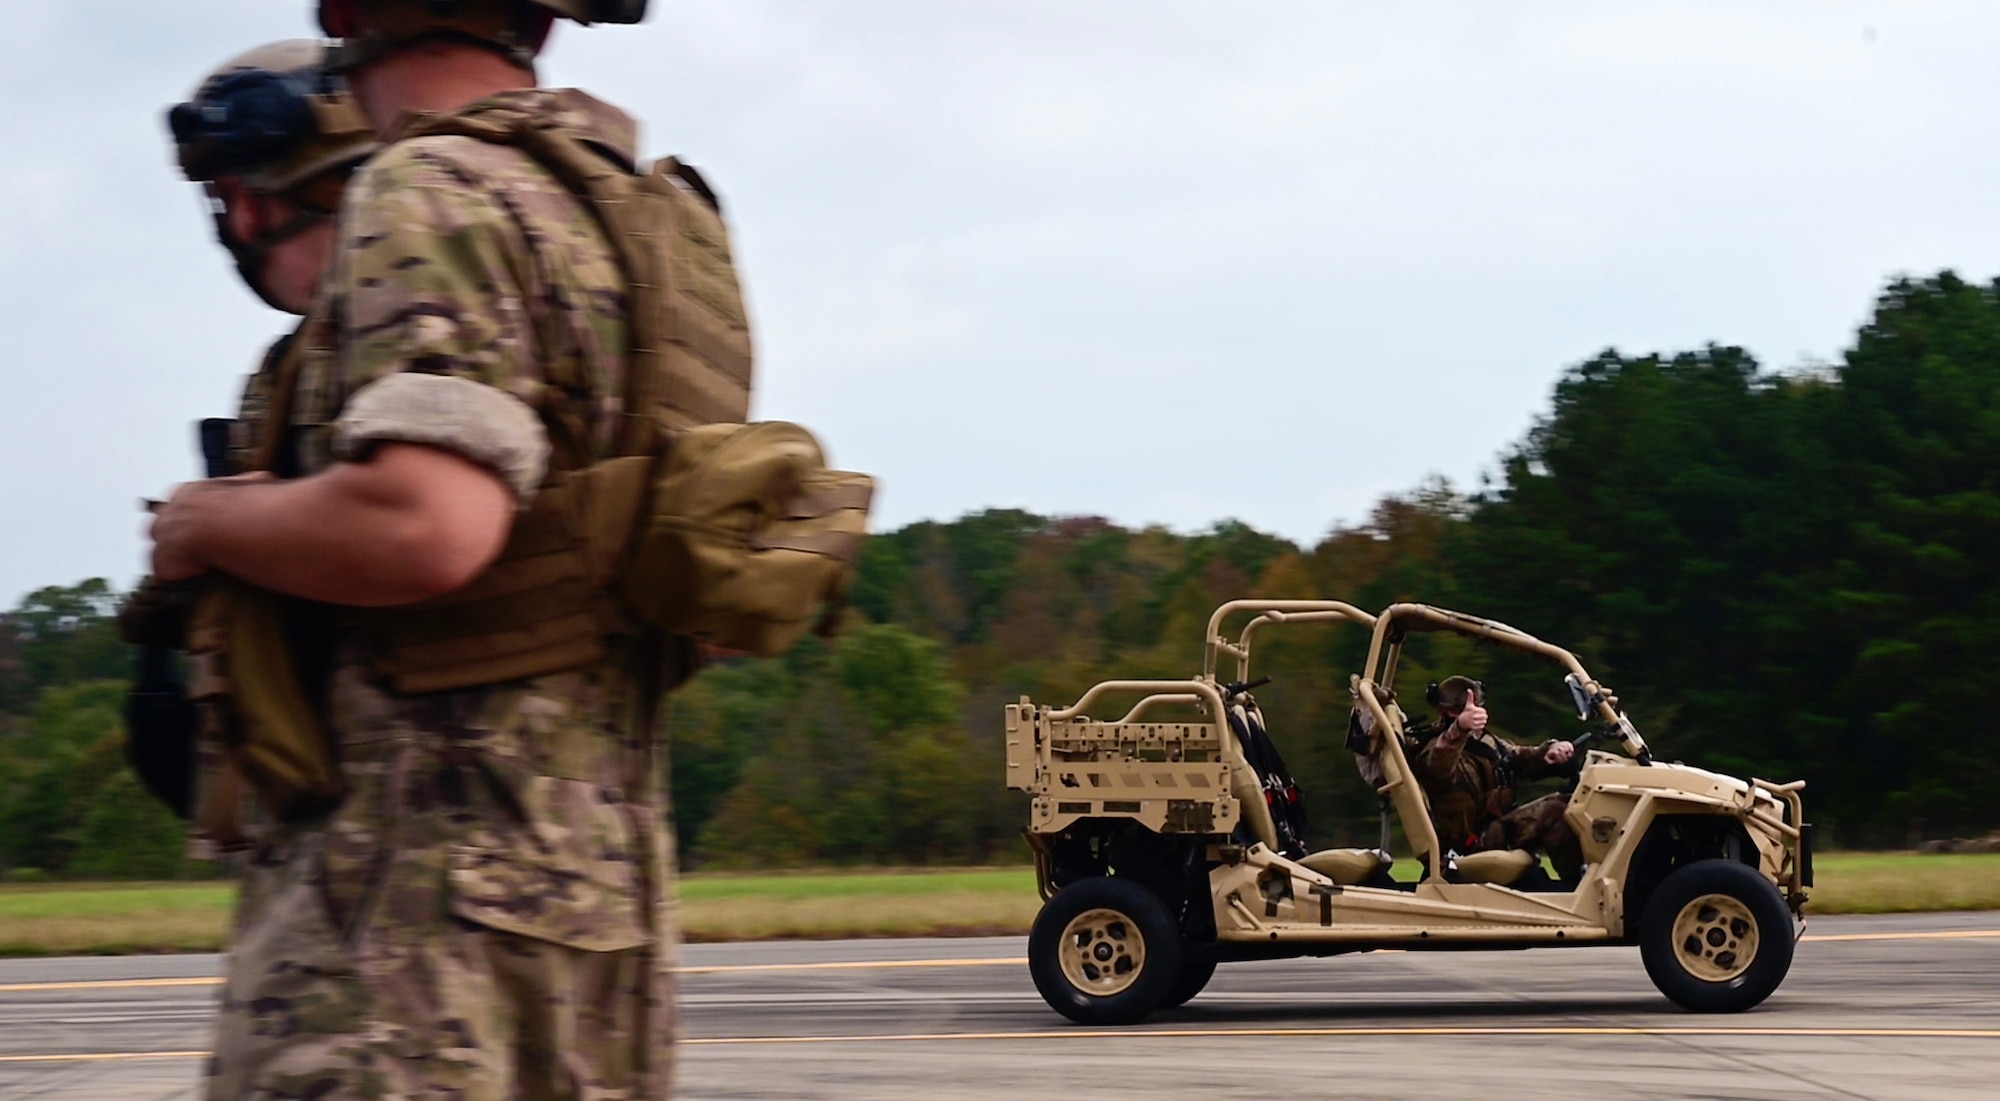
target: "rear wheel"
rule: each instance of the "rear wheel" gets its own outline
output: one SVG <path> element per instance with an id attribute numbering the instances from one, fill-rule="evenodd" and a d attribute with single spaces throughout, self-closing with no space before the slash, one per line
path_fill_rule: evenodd
<path id="1" fill-rule="evenodd" d="M 1158 1008 L 1165 1009 L 1177 1008 L 1200 994 L 1212 977 L 1217 967 L 1217 956 L 1212 945 L 1184 945 L 1181 966 L 1174 985 Z"/>
<path id="2" fill-rule="evenodd" d="M 1660 884 L 1646 905 L 1639 938 L 1644 967 L 1661 992 L 1681 1007 L 1698 1012 L 1740 1012 L 1763 1002 L 1783 981 L 1793 957 L 1794 939 L 1790 913 L 1776 887 L 1754 868 L 1730 860 L 1712 859 L 1681 867 Z"/>
<path id="3" fill-rule="evenodd" d="M 1135 1024 L 1168 1001 L 1184 971 L 1180 933 L 1166 906 L 1149 889 L 1122 878 L 1094 877 L 1066 886 L 1041 909 L 1029 937 L 1029 967 L 1037 989 L 1052 1008 L 1075 1022 L 1094 1025 Z"/>

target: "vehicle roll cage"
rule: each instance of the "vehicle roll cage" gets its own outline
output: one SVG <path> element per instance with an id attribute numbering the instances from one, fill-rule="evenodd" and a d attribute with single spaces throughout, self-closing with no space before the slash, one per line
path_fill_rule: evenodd
<path id="1" fill-rule="evenodd" d="M 1377 617 L 1345 602 L 1320 600 L 1266 600 L 1244 599 L 1226 602 L 1217 608 L 1209 620 L 1204 651 L 1203 678 L 1214 681 L 1221 656 L 1233 657 L 1237 663 L 1236 683 L 1247 683 L 1250 678 L 1250 653 L 1252 637 L 1260 627 L 1270 624 L 1352 622 L 1373 628 L 1378 626 Z M 1234 644 L 1222 636 L 1222 627 L 1230 615 L 1245 611 L 1259 612 L 1241 630 Z"/>
<path id="2" fill-rule="evenodd" d="M 1354 623 L 1371 629 L 1371 641 L 1362 676 L 1355 678 L 1357 701 L 1375 721 L 1377 755 L 1388 778 L 1378 793 L 1390 799 L 1418 856 L 1431 866 L 1432 876 L 1442 876 L 1444 855 L 1428 813 L 1428 806 L 1398 737 L 1384 737 L 1382 731 L 1403 732 L 1403 715 L 1383 690 L 1392 683 L 1408 635 L 1417 632 L 1448 632 L 1546 658 L 1563 667 L 1597 718 L 1623 736 L 1627 753 L 1643 762 L 1650 759 L 1643 737 L 1618 709 L 1616 695 L 1591 678 L 1575 654 L 1504 623 L 1419 603 L 1397 603 L 1378 616 L 1341 601 L 1244 599 L 1225 602 L 1212 613 L 1207 626 L 1202 675 L 1191 680 L 1110 680 L 1093 686 L 1068 707 L 1048 711 L 1049 720 L 1083 720 L 1092 706 L 1111 694 L 1146 693 L 1115 723 L 1131 724 L 1156 707 L 1191 704 L 1199 710 L 1233 763 L 1244 760 L 1227 715 L 1227 700 L 1234 687 L 1250 683 L 1253 638 L 1261 628 L 1272 625 Z M 1242 613 L 1254 613 L 1232 639 L 1223 632 L 1229 618 Z M 1222 659 L 1234 659 L 1236 678 L 1228 683 L 1218 679 Z"/>
<path id="3" fill-rule="evenodd" d="M 1230 737 L 1223 707 L 1223 687 L 1229 683 L 1243 684 L 1249 682 L 1252 638 L 1260 627 L 1271 624 L 1352 622 L 1373 628 L 1377 617 L 1345 602 L 1318 600 L 1244 600 L 1232 600 L 1218 607 L 1210 617 L 1205 644 L 1202 676 L 1193 680 L 1111 680 L 1093 686 L 1068 707 L 1050 711 L 1051 719 L 1066 720 L 1082 717 L 1100 698 L 1114 693 L 1149 692 L 1116 722 L 1132 723 L 1152 708 L 1175 704 L 1192 704 L 1212 708 L 1207 717 L 1221 728 L 1222 737 Z M 1220 632 L 1229 615 L 1250 610 L 1259 613 L 1244 625 L 1233 643 Z M 1217 667 L 1223 655 L 1236 659 L 1236 675 L 1232 683 L 1217 679 Z"/>

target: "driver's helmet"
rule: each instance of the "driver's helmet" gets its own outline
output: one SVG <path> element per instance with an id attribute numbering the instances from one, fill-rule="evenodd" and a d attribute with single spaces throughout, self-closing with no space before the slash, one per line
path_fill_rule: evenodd
<path id="1" fill-rule="evenodd" d="M 523 66 L 530 66 L 546 41 L 550 20 L 559 16 L 587 26 L 594 23 L 633 24 L 644 20 L 649 0 L 317 0 L 317 17 L 326 34 L 344 40 L 329 65 L 337 72 L 350 72 L 419 39 L 450 37 L 496 49 Z"/>
<path id="2" fill-rule="evenodd" d="M 1429 686 L 1426 693 L 1427 701 L 1440 711 L 1456 712 L 1462 710 L 1469 700 L 1484 705 L 1486 693 L 1483 683 L 1475 679 L 1461 675 L 1454 675 Z"/>

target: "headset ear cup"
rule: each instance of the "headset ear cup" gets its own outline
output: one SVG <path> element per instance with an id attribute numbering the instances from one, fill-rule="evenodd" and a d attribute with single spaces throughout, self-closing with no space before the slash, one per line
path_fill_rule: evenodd
<path id="1" fill-rule="evenodd" d="M 1443 700 L 1438 682 L 1432 680 L 1427 686 L 1425 692 L 1426 703 L 1433 707 L 1439 706 Z"/>
<path id="2" fill-rule="evenodd" d="M 648 4 L 647 0 L 593 0 L 591 7 L 592 17 L 595 21 L 614 24 L 635 24 L 641 22 L 646 16 Z"/>

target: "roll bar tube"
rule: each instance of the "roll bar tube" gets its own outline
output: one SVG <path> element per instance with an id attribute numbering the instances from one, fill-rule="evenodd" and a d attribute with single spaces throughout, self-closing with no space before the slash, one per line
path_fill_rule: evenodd
<path id="1" fill-rule="evenodd" d="M 1597 710 L 1601 719 L 1625 734 L 1627 752 L 1643 759 L 1650 756 L 1642 736 L 1616 707 L 1616 697 L 1591 677 L 1573 653 L 1506 624 L 1463 613 L 1416 603 L 1402 603 L 1390 606 L 1377 618 L 1363 677 L 1380 685 L 1391 671 L 1381 668 L 1392 645 L 1399 649 L 1402 635 L 1412 631 L 1446 631 L 1548 658 L 1575 675 L 1582 687 L 1598 699 Z"/>
<path id="2" fill-rule="evenodd" d="M 1068 708 L 1050 710 L 1048 714 L 1051 719 L 1065 721 L 1082 717 L 1093 702 L 1112 692 L 1144 692 L 1149 694 L 1135 706 L 1134 711 L 1142 710 L 1162 697 L 1178 697 L 1212 706 L 1211 721 L 1226 727 L 1226 713 L 1220 691 L 1212 681 L 1198 679 L 1193 681 L 1122 680 L 1104 681 L 1094 686 Z"/>
<path id="3" fill-rule="evenodd" d="M 1210 617 L 1205 640 L 1203 678 L 1215 681 L 1220 656 L 1227 655 L 1237 660 L 1237 682 L 1250 680 L 1250 648 L 1252 636 L 1259 627 L 1269 624 L 1327 622 L 1354 622 L 1371 628 L 1378 622 L 1375 616 L 1345 602 L 1324 600 L 1240 599 L 1221 604 Z M 1254 611 L 1260 613 L 1246 624 L 1234 643 L 1221 635 L 1224 622 L 1232 613 Z"/>

